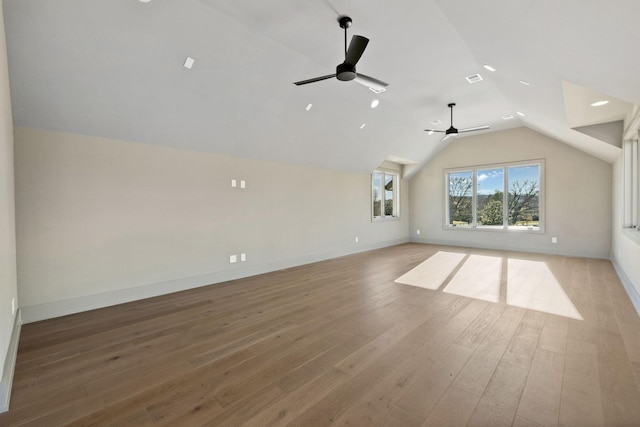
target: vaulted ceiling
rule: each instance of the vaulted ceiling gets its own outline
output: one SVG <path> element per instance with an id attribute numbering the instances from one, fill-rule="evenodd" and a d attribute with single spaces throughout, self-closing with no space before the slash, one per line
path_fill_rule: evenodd
<path id="1" fill-rule="evenodd" d="M 424 132 L 425 128 L 447 129 L 450 123 L 448 103 L 455 101 L 454 124 L 458 129 L 488 124 L 491 132 L 524 125 L 612 163 L 620 152 L 615 140 L 621 126 L 610 125 L 631 116 L 640 102 L 640 57 L 636 51 L 640 43 L 640 4 L 637 0 L 551 1 L 523 0 L 412 0 L 402 1 L 312 0 L 149 0 L 3 0 L 14 119 L 14 125 L 46 129 L 236 156 L 363 172 L 369 172 L 386 159 L 422 165 L 443 149 L 442 135 Z M 389 83 L 387 90 L 379 95 L 360 84 L 333 79 L 298 87 L 293 82 L 335 72 L 335 66 L 344 60 L 344 34 L 336 19 L 347 14 L 354 20 L 348 36 L 363 35 L 371 40 L 358 66 L 358 71 Z M 464 77 L 480 73 L 481 81 L 471 84 Z M 188 56 L 195 60 L 191 70 L 182 66 Z M 591 102 L 609 100 L 607 106 L 591 107 Z M 370 108 L 374 99 L 380 100 L 378 108 Z"/>

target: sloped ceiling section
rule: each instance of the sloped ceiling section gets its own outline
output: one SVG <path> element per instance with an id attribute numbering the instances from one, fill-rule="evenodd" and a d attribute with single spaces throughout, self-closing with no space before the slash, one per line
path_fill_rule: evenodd
<path id="1" fill-rule="evenodd" d="M 624 130 L 624 122 L 621 120 L 617 121 L 593 125 L 576 127 L 572 129 L 593 137 L 607 143 L 619 148 L 622 148 L 622 142 Z"/>
<path id="2" fill-rule="evenodd" d="M 640 103 L 640 60 L 631 47 L 640 45 L 640 30 L 635 19 L 640 13 L 640 2 L 633 0 L 552 2 L 500 0 L 485 2 L 466 0 L 355 1 L 243 0 L 150 0 L 4 0 L 4 9 L 15 125 L 54 130 L 252 158 L 368 173 L 387 158 L 410 164 L 424 164 L 442 149 L 441 134 L 427 135 L 424 128 L 449 128 L 448 102 L 456 102 L 455 127 L 463 128 L 489 124 L 490 132 L 524 125 L 611 162 L 619 155 L 619 147 L 571 128 L 596 124 L 568 116 L 563 81 L 617 99 L 630 108 Z M 378 95 L 358 84 L 334 79 L 298 87 L 292 82 L 331 73 L 344 58 L 344 34 L 336 19 L 345 14 L 354 18 L 348 35 L 366 35 L 371 41 L 358 65 L 358 71 L 390 83 L 387 91 Z M 470 85 L 464 77 L 479 73 L 484 80 Z M 182 66 L 187 56 L 196 59 L 191 70 Z M 482 67 L 486 63 L 496 68 L 495 73 Z M 381 101 L 377 108 L 370 108 L 374 99 Z"/>

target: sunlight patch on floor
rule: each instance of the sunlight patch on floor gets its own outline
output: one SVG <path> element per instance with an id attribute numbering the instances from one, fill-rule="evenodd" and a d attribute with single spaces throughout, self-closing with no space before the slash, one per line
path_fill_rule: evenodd
<path id="1" fill-rule="evenodd" d="M 440 251 L 435 254 L 402 276 L 395 280 L 396 283 L 404 284 L 421 287 L 434 290 L 439 288 L 447 278 L 457 267 L 466 255 L 461 253 L 444 252 Z"/>
<path id="2" fill-rule="evenodd" d="M 466 254 L 440 251 L 394 281 L 394 282 L 435 290 L 439 289 L 459 266 L 461 266 L 446 285 L 443 292 L 497 303 L 501 301 L 501 291 L 507 293 L 502 295 L 502 301 L 509 305 L 543 312 L 580 320 L 584 319 L 545 262 L 495 256 L 471 255 L 465 260 Z M 504 261 L 506 260 L 507 278 L 503 277 Z M 501 289 L 501 281 L 506 279 L 506 286 Z"/>
<path id="3" fill-rule="evenodd" d="M 502 267 L 502 258 L 489 256 L 471 255 L 444 289 L 443 292 L 464 296 L 496 303 L 500 301 L 500 286 Z"/>
<path id="4" fill-rule="evenodd" d="M 507 304 L 515 306 L 549 313 L 580 320 L 583 318 L 545 262 L 513 259 L 508 259 L 507 288 Z"/>

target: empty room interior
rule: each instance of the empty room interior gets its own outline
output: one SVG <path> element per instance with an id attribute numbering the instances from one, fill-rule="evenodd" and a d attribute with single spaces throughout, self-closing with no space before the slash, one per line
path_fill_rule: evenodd
<path id="1" fill-rule="evenodd" d="M 0 0 L 0 426 L 120 425 L 125 426 L 640 426 L 640 137 L 640 2 L 630 0 L 541 2 L 530 0 L 315 1 L 131 0 Z"/>

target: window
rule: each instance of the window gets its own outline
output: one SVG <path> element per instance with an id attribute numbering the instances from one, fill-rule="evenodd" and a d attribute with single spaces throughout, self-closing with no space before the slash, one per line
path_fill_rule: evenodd
<path id="1" fill-rule="evenodd" d="M 372 173 L 372 216 L 374 220 L 394 218 L 399 218 L 399 197 L 398 193 L 399 181 L 399 173 L 377 170 Z"/>
<path id="2" fill-rule="evenodd" d="M 481 169 L 477 171 L 476 188 L 476 201 L 477 223 L 478 227 L 483 227 L 502 228 L 504 223 L 504 168 L 492 168 L 490 169 Z"/>
<path id="3" fill-rule="evenodd" d="M 623 154 L 624 168 L 624 214 L 623 227 L 635 231 L 640 231 L 639 227 L 640 215 L 638 204 L 640 197 L 640 178 L 638 169 L 640 161 L 639 144 L 637 139 L 633 140 L 628 140 L 624 141 L 624 150 Z"/>
<path id="4" fill-rule="evenodd" d="M 460 229 L 529 230 L 542 231 L 542 202 L 544 160 L 537 160 L 528 162 L 473 167 L 445 171 L 446 195 L 446 227 Z"/>
<path id="5" fill-rule="evenodd" d="M 472 211 L 473 189 L 473 173 L 469 171 L 449 173 L 448 182 L 448 201 L 449 225 L 456 226 L 468 226 L 472 225 L 473 219 Z"/>

